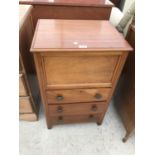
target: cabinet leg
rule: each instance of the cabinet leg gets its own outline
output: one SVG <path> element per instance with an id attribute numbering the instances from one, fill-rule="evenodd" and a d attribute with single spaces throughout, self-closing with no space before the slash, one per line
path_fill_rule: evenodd
<path id="1" fill-rule="evenodd" d="M 97 124 L 98 126 L 102 125 L 103 119 L 104 118 L 101 118 L 97 120 Z"/>
<path id="2" fill-rule="evenodd" d="M 101 122 L 97 122 L 98 127 L 99 126 L 102 125 L 102 120 Z"/>
<path id="3" fill-rule="evenodd" d="M 50 120 L 48 123 L 47 121 L 47 128 L 50 129 L 51 129 L 53 124 L 52 123 Z"/>
<path id="4" fill-rule="evenodd" d="M 51 129 L 53 124 L 51 119 L 48 118 L 48 116 L 46 116 L 46 124 L 48 129 Z"/>
<path id="5" fill-rule="evenodd" d="M 97 120 L 97 124 L 98 126 L 102 125 L 102 124 L 104 117 L 105 114 L 101 114 L 103 115 L 99 115 Z"/>
<path id="6" fill-rule="evenodd" d="M 52 128 L 52 124 L 47 124 L 47 128 L 50 129 Z"/>
<path id="7" fill-rule="evenodd" d="M 124 143 L 127 141 L 130 135 L 128 132 L 127 132 L 125 136 L 122 140 Z"/>

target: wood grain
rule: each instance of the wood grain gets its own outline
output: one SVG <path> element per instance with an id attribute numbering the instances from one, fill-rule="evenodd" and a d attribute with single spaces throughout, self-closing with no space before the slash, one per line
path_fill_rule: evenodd
<path id="1" fill-rule="evenodd" d="M 87 49 L 104 49 L 104 50 L 108 49 L 113 50 L 117 49 L 122 50 L 132 50 L 132 49 L 129 45 L 124 39 L 122 34 L 121 34 L 113 27 L 109 21 L 105 21 L 85 20 L 43 20 L 39 19 L 38 22 L 34 36 L 33 43 L 32 41 L 31 51 L 35 51 L 40 50 L 44 51 L 44 49 L 51 51 L 53 51 L 56 49 Z"/>
<path id="2" fill-rule="evenodd" d="M 92 114 L 101 113 L 105 112 L 105 103 L 103 102 L 93 102 L 89 103 L 79 103 L 81 104 L 77 103 L 71 104 L 55 105 L 48 105 L 49 114 L 50 116 L 59 115 L 79 115 Z"/>
<path id="3" fill-rule="evenodd" d="M 21 74 L 19 76 L 19 96 L 27 96 L 28 95 L 25 81 L 24 76 L 25 75 Z"/>
<path id="4" fill-rule="evenodd" d="M 113 7 L 113 4 L 108 0 L 53 0 L 55 1 L 47 0 L 20 0 L 19 3 L 22 4 L 28 4 L 33 5 L 34 8 L 32 13 L 34 26 L 36 26 L 38 19 L 84 19 L 105 20 L 109 20 L 112 7 Z"/>
<path id="5" fill-rule="evenodd" d="M 58 90 L 46 91 L 47 101 L 50 104 L 54 104 L 69 103 L 84 102 L 101 101 L 106 101 L 109 96 L 109 95 L 111 91 L 111 89 L 109 88 L 93 88 L 91 89 L 80 89 L 64 90 Z"/>
<path id="6" fill-rule="evenodd" d="M 114 56 L 107 55 L 99 56 L 82 55 L 78 56 L 66 56 L 59 56 L 59 54 L 58 53 L 56 57 L 51 54 L 47 55 L 49 56 L 43 57 L 42 58 L 42 63 L 44 70 L 44 77 L 47 89 L 48 88 L 58 88 L 66 85 L 66 88 L 75 85 L 73 86 L 77 88 L 83 86 L 84 87 L 88 85 L 93 86 L 94 86 L 99 83 L 104 85 L 104 83 L 109 83 L 109 87 L 112 84 L 111 81 L 116 65 L 117 65 L 119 56 L 118 55 Z"/>
<path id="7" fill-rule="evenodd" d="M 26 121 L 24 120 L 29 121 L 37 121 L 38 117 L 37 117 L 36 113 L 25 113 L 23 114 L 19 114 L 19 119 L 23 121 Z"/>
<path id="8" fill-rule="evenodd" d="M 55 124 L 64 119 L 64 122 L 72 122 L 88 120 L 89 115 L 96 114 L 95 120 L 99 126 L 102 122 L 110 101 L 111 99 L 124 64 L 128 55 L 128 52 L 132 50 L 131 46 L 124 40 L 123 36 L 116 31 L 107 21 L 84 21 L 62 20 L 40 20 L 36 30 L 31 48 L 31 52 L 33 53 L 37 70 L 41 93 L 45 111 L 47 124 L 47 128 L 51 128 L 53 124 Z M 87 42 L 91 41 L 93 45 L 87 48 L 84 47 L 80 48 L 76 46 L 74 48 L 71 44 L 76 37 Z M 102 95 L 106 94 L 106 100 L 94 101 L 94 94 L 93 93 L 95 89 L 100 90 Z M 89 96 L 85 91 L 80 93 L 81 90 L 86 90 L 93 94 Z M 61 104 L 57 103 L 56 98 L 61 100 Z M 64 46 L 65 41 L 63 36 L 64 34 L 66 40 L 66 45 Z M 53 43 L 55 37 L 55 44 Z M 63 95 L 63 102 L 61 95 Z M 64 27 L 61 30 L 60 27 Z M 50 29 L 56 29 L 54 31 Z M 72 33 L 69 32 L 69 28 L 70 30 Z M 91 25 L 91 28 L 88 26 Z"/>
<path id="9" fill-rule="evenodd" d="M 51 128 L 53 124 L 60 124 L 73 123 L 77 123 L 92 122 L 97 122 L 98 118 L 99 118 L 100 114 L 90 114 L 86 115 L 79 115 L 63 116 L 54 116 L 50 117 L 50 121 L 49 125 L 50 127 Z"/>
<path id="10" fill-rule="evenodd" d="M 32 5 L 33 4 L 48 5 L 67 5 L 76 6 L 74 5 L 79 6 L 99 6 L 97 7 L 102 6 L 107 6 L 105 7 L 112 6 L 113 6 L 113 2 L 112 4 L 109 0 L 20 0 L 19 3 L 22 4 L 28 4 Z"/>
<path id="11" fill-rule="evenodd" d="M 23 76 L 24 77 L 20 79 L 19 84 L 19 95 L 24 97 L 25 95 L 25 98 L 21 99 L 20 97 L 19 101 L 20 100 L 19 106 L 20 118 L 22 117 L 23 118 L 19 120 L 26 120 L 28 121 L 32 119 L 35 120 L 34 116 L 37 117 L 39 110 L 39 106 L 40 102 L 39 97 L 39 90 L 37 81 L 36 76 L 35 67 L 33 59 L 33 57 L 30 52 L 29 52 L 32 39 L 34 32 L 34 26 L 32 20 L 32 11 L 33 7 L 28 5 L 23 5 L 19 7 L 19 32 L 19 50 L 20 72 Z M 22 93 L 21 95 L 21 91 L 22 89 Z M 23 92 L 24 89 L 24 94 Z M 25 92 L 26 90 L 26 94 Z M 22 112 L 22 116 L 21 114 Z"/>
<path id="12" fill-rule="evenodd" d="M 135 51 L 131 52 L 131 54 L 130 52 L 126 62 L 118 84 L 117 88 L 115 92 L 114 99 L 114 103 L 117 110 L 119 114 L 120 115 L 126 130 L 126 135 L 124 139 L 122 140 L 125 142 L 133 132 L 135 127 Z M 130 24 L 129 28 L 126 39 L 127 39 L 133 48 L 135 48 L 135 29 L 134 25 Z"/>
<path id="13" fill-rule="evenodd" d="M 32 103 L 30 97 L 29 96 L 27 97 L 20 97 L 19 100 L 19 112 L 22 113 L 32 113 L 33 112 Z"/>
<path id="14" fill-rule="evenodd" d="M 112 7 L 108 7 L 102 6 L 104 7 L 88 6 L 70 6 L 62 5 L 58 6 L 54 5 L 35 5 L 33 11 L 33 19 L 34 25 L 36 25 L 39 18 L 40 19 L 64 19 L 89 20 L 109 20 Z"/>

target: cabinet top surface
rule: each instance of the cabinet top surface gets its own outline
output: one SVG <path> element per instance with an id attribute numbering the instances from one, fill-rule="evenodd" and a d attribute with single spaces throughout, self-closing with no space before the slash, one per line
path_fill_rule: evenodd
<path id="1" fill-rule="evenodd" d="M 111 50 L 116 51 L 114 50 L 128 51 L 132 50 L 131 46 L 128 43 L 124 38 L 123 35 L 116 30 L 109 21 L 93 20 L 63 20 L 43 19 L 39 19 L 36 28 L 34 36 L 31 47 L 31 52 L 47 51 L 70 50 L 68 49 L 81 50 L 93 50 L 91 49 L 98 50 Z"/>
<path id="2" fill-rule="evenodd" d="M 112 4 L 109 0 L 19 0 L 19 3 L 22 4 L 40 4 L 45 5 L 43 4 L 48 5 L 73 5 L 86 6 L 84 5 L 89 6 L 113 6 L 113 2 Z"/>

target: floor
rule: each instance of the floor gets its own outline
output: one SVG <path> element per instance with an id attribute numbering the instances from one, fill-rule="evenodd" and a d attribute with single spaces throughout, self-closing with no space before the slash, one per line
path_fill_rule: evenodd
<path id="1" fill-rule="evenodd" d="M 20 143 L 19 147 L 20 155 L 134 155 L 135 149 L 135 140 L 133 135 L 126 143 L 122 143 L 122 138 L 125 134 L 125 130 L 118 115 L 117 114 L 113 106 L 113 103 L 111 103 L 106 114 L 102 125 L 98 126 L 94 123 L 79 124 L 65 125 L 58 125 L 54 126 L 51 130 L 48 130 L 46 126 L 43 109 L 41 108 L 39 121 L 35 122 L 28 122 L 20 121 L 19 126 L 19 131 L 20 131 L 19 135 L 20 139 L 19 138 Z"/>

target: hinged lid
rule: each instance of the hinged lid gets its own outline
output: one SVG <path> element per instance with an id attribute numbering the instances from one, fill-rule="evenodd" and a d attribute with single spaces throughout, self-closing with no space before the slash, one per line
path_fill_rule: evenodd
<path id="1" fill-rule="evenodd" d="M 62 20 L 44 19 L 40 19 L 37 24 L 32 44 L 31 49 L 32 52 L 42 51 L 51 51 L 80 50 L 82 49 L 88 51 L 95 50 L 114 51 L 118 50 L 123 51 L 128 51 L 133 49 L 131 47 L 124 38 L 123 35 L 116 30 L 109 21 L 93 20 Z"/>

